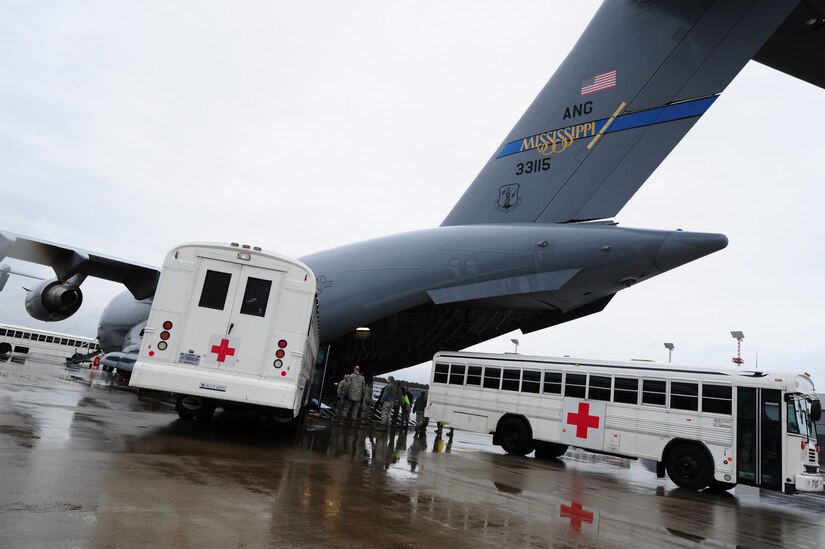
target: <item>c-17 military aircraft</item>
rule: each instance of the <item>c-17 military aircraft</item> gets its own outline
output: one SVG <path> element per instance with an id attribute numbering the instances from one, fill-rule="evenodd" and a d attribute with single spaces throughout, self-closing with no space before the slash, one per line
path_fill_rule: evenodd
<path id="1" fill-rule="evenodd" d="M 720 234 L 629 229 L 610 222 L 750 59 L 825 88 L 825 0 L 606 0 L 575 46 L 439 227 L 360 242 L 299 258 L 317 274 L 321 339 L 332 345 L 331 364 L 356 365 L 376 374 L 426 361 L 438 350 L 457 350 L 517 329 L 528 333 L 601 311 L 618 291 L 725 247 L 728 239 Z M 136 354 L 159 274 L 158 269 L 0 230 L 0 258 L 10 257 L 52 266 L 56 277 L 29 290 L 25 306 L 34 319 L 60 321 L 77 311 L 82 301 L 81 284 L 88 275 L 124 283 L 127 289 L 109 304 L 100 320 L 98 340 L 106 353 Z M 367 326 L 370 335 L 355 330 Z"/>

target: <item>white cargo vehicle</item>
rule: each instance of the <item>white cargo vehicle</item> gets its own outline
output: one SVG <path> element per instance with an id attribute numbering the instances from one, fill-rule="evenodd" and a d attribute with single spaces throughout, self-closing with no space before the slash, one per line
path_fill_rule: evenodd
<path id="1" fill-rule="evenodd" d="M 178 395 L 176 410 L 182 419 L 209 420 L 217 407 L 258 407 L 279 421 L 297 426 L 309 398 L 309 387 L 317 353 L 319 339 L 315 276 L 305 264 L 285 256 L 238 244 L 195 243 L 178 246 L 167 253 L 146 327 L 138 360 L 133 367 L 130 386 L 171 392 Z"/>

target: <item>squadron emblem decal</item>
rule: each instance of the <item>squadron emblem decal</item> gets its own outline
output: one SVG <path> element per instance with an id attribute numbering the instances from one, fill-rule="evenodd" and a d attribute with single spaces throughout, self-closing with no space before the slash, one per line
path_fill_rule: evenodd
<path id="1" fill-rule="evenodd" d="M 516 207 L 521 201 L 521 197 L 519 194 L 519 184 L 513 184 L 505 185 L 499 188 L 499 196 L 496 205 L 496 209 L 507 212 Z"/>

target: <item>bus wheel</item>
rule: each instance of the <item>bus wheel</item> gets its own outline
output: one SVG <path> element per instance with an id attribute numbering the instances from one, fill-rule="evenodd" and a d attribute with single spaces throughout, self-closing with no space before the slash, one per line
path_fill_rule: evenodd
<path id="1" fill-rule="evenodd" d="M 178 412 L 179 417 L 181 420 L 190 421 L 194 420 L 195 415 L 188 413 L 182 412 Z"/>
<path id="2" fill-rule="evenodd" d="M 702 449 L 693 444 L 678 444 L 669 451 L 666 466 L 667 472 L 672 481 L 680 487 L 697 491 L 707 487 L 712 479 L 712 473 L 710 461 Z"/>
<path id="3" fill-rule="evenodd" d="M 718 492 L 724 492 L 733 489 L 736 485 L 736 483 L 732 483 L 724 482 L 714 479 L 710 481 L 709 488 L 711 491 Z"/>
<path id="4" fill-rule="evenodd" d="M 521 420 L 514 417 L 506 418 L 499 426 L 498 431 L 498 436 L 502 448 L 508 453 L 514 455 L 525 455 L 529 453 L 533 450 L 533 441 L 529 434 L 527 425 Z"/>
<path id="5" fill-rule="evenodd" d="M 555 459 L 565 454 L 568 449 L 568 445 L 540 441 L 535 443 L 536 448 L 535 453 L 535 457 L 539 459 Z"/>

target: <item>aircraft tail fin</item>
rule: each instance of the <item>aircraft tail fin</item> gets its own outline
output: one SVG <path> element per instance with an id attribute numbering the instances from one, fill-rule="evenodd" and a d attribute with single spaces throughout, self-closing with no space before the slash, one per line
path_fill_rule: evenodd
<path id="1" fill-rule="evenodd" d="M 605 0 L 576 45 L 441 225 L 492 223 L 541 223 L 586 221 L 614 217 L 737 74 L 777 30 L 799 2 L 794 0 L 635 2 Z"/>

